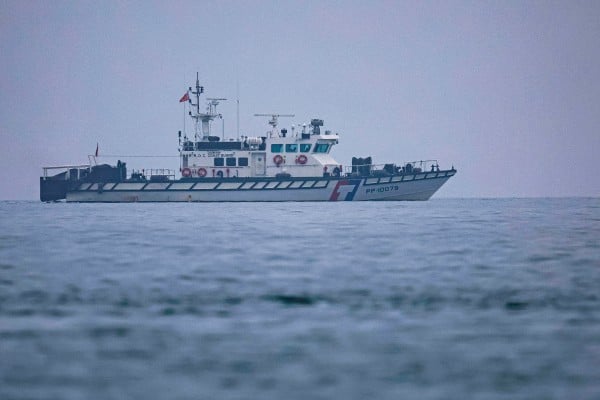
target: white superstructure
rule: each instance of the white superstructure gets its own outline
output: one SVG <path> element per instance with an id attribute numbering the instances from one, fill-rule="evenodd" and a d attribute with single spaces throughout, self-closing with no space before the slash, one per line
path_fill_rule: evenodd
<path id="1" fill-rule="evenodd" d="M 187 95 L 190 106 L 189 114 L 194 121 L 194 138 L 180 137 L 181 175 L 185 178 L 201 178 L 210 177 L 221 178 L 244 177 L 274 177 L 287 174 L 296 177 L 311 177 L 322 176 L 324 172 L 332 176 L 340 176 L 343 167 L 330 155 L 333 146 L 339 143 L 339 135 L 327 131 L 321 132 L 323 120 L 313 119 L 309 126 L 305 125 L 298 129 L 278 129 L 278 118 L 283 117 L 294 117 L 294 114 L 254 114 L 259 117 L 270 117 L 269 124 L 272 128 L 263 136 L 242 136 L 238 139 L 223 140 L 220 136 L 211 134 L 211 121 L 223 117 L 216 112 L 216 107 L 223 98 L 215 99 L 209 97 L 205 112 L 200 109 L 200 99 L 203 89 L 197 77 L 195 90 L 189 89 L 195 98 L 195 103 Z"/>

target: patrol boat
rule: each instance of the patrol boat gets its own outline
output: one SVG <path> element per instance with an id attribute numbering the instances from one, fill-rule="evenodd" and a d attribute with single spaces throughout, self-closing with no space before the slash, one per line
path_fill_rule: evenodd
<path id="1" fill-rule="evenodd" d="M 90 164 L 43 167 L 43 174 L 40 178 L 40 199 L 45 202 L 64 200 L 68 202 L 243 202 L 407 200 L 427 200 L 457 171 L 453 168 L 441 170 L 437 160 L 416 161 L 399 163 L 373 164 L 371 157 L 353 157 L 351 166 L 343 166 L 330 155 L 333 147 L 339 143 L 340 135 L 324 129 L 323 119 L 312 119 L 310 123 L 288 129 L 278 129 L 279 117 L 295 117 L 288 114 L 254 114 L 269 117 L 270 131 L 260 136 L 241 136 L 237 139 L 223 140 L 211 133 L 211 123 L 222 116 L 215 111 L 220 99 L 208 97 L 206 109 L 200 109 L 201 97 L 204 91 L 197 76 L 195 90 L 191 86 L 179 102 L 189 103 L 189 115 L 194 121 L 194 136 L 189 138 L 179 130 L 179 171 L 165 169 L 133 170 L 128 174 L 126 163 L 119 160 L 116 165 L 97 164 L 97 155 L 89 156 Z"/>

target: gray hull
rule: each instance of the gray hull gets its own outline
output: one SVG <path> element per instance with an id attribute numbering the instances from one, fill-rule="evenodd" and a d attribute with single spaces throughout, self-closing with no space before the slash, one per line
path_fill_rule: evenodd
<path id="1" fill-rule="evenodd" d="M 182 180 L 170 182 L 83 183 L 67 193 L 66 198 L 67 202 L 273 202 L 296 201 L 378 201 L 428 200 L 456 171 L 444 171 L 382 177 L 309 178 L 265 179 L 244 178 L 189 180 Z"/>

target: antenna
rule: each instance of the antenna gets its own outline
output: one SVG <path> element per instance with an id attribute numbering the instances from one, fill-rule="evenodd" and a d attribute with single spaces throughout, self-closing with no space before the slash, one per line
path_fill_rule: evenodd
<path id="1" fill-rule="evenodd" d="M 192 104 L 196 106 L 197 115 L 198 114 L 200 114 L 200 102 L 199 100 L 200 96 L 204 91 L 204 87 L 200 86 L 199 79 L 199 73 L 197 72 L 196 86 L 196 90 L 195 92 L 191 91 L 196 97 L 196 104 Z M 192 90 L 191 86 L 188 90 Z"/>
<path id="2" fill-rule="evenodd" d="M 216 108 L 218 104 L 219 106 L 220 101 L 224 101 L 228 99 L 224 98 L 207 98 L 208 102 L 209 101 L 208 105 L 209 107 L 208 112 L 209 110 L 209 114 L 216 114 Z"/>
<path id="3" fill-rule="evenodd" d="M 254 114 L 254 116 L 262 116 L 271 117 L 267 124 L 272 125 L 273 129 L 270 133 L 270 137 L 274 134 L 280 135 L 278 129 L 277 131 L 278 119 L 280 117 L 295 117 L 295 115 L 293 114 Z"/>
<path id="4" fill-rule="evenodd" d="M 204 87 L 200 85 L 199 78 L 199 74 L 197 71 L 197 75 L 195 91 L 192 90 L 192 87 L 189 87 L 189 91 L 196 97 L 196 104 L 190 101 L 191 105 L 195 107 L 195 112 L 193 115 L 191 110 L 189 114 L 195 121 L 195 132 L 194 136 L 196 141 L 200 135 L 200 124 L 202 124 L 202 130 L 204 135 L 208 135 L 208 119 L 206 122 L 200 112 L 200 96 L 204 91 Z"/>
<path id="5" fill-rule="evenodd" d="M 293 114 L 276 114 L 272 113 L 274 114 L 254 114 L 254 116 L 272 117 L 270 118 L 272 119 L 268 121 L 268 124 L 272 126 L 275 130 L 278 124 L 278 118 L 281 117 L 295 117 L 295 115 Z"/>
<path id="6" fill-rule="evenodd" d="M 237 122 L 236 131 L 237 129 L 237 140 L 239 141 L 239 100 L 239 79 L 236 84 L 237 104 L 236 112 Z"/>

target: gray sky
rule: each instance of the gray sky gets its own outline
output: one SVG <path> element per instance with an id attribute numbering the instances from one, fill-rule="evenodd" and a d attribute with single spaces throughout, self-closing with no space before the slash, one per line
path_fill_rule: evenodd
<path id="1" fill-rule="evenodd" d="M 321 117 L 327 128 L 342 135 L 333 155 L 346 166 L 353 156 L 373 156 L 376 162 L 438 159 L 442 167 L 455 166 L 460 172 L 437 193 L 440 197 L 600 196 L 600 174 L 596 171 L 600 149 L 600 2 L 596 1 L 238 1 L 1 1 L 0 6 L 0 170 L 0 199 L 38 199 L 41 166 L 85 162 L 99 142 L 101 154 L 148 155 L 177 155 L 177 131 L 183 128 L 183 110 L 178 101 L 199 71 L 207 96 L 230 98 L 218 110 L 224 114 L 226 136 L 235 136 L 236 85 L 239 81 L 241 133 L 256 136 L 267 130 L 266 119 L 251 116 L 255 113 L 296 113 L 294 120 L 281 119 L 281 127 Z M 178 166 L 177 159 L 129 160 L 129 167 Z"/>

